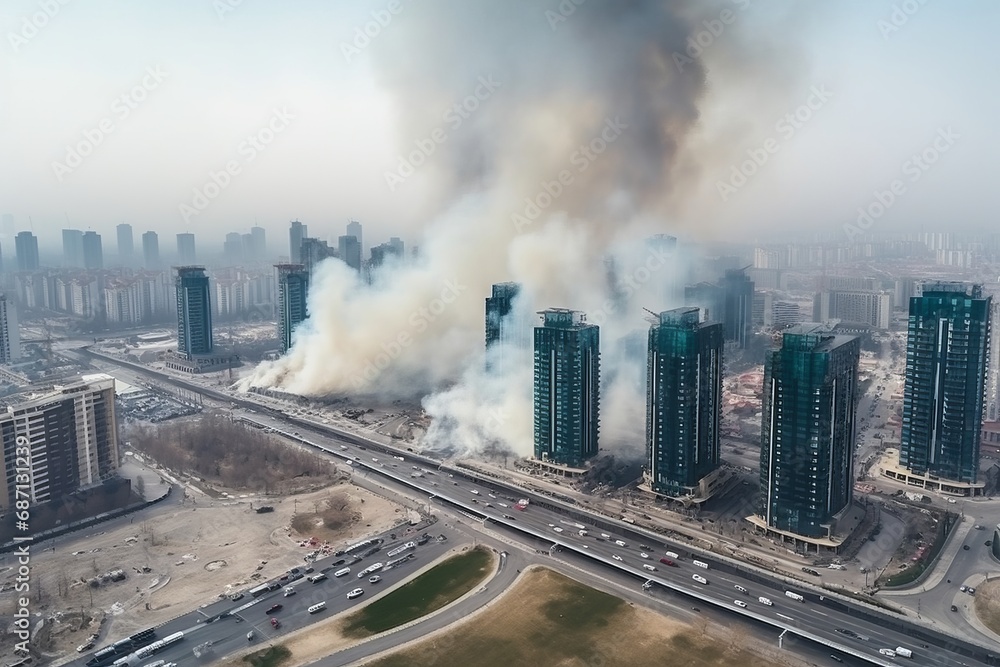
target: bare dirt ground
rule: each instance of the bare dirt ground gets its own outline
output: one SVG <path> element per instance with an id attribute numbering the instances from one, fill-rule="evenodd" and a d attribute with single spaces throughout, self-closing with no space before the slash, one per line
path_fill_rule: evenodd
<path id="1" fill-rule="evenodd" d="M 976 589 L 974 604 L 975 612 L 981 622 L 994 632 L 1000 634 L 1000 580 L 992 580 L 979 585 Z"/>
<path id="2" fill-rule="evenodd" d="M 133 524 L 87 538 L 60 542 L 55 551 L 32 553 L 31 611 L 62 618 L 44 625 L 36 644 L 51 658 L 76 656 L 75 648 L 93 632 L 102 631 L 98 646 L 178 616 L 231 591 L 239 590 L 302 564 L 304 555 L 317 547 L 300 546 L 302 539 L 314 536 L 338 546 L 387 529 L 407 519 L 406 511 L 388 500 L 345 482 L 316 492 L 278 499 L 269 496 L 265 503 L 274 506 L 274 513 L 256 514 L 249 506 L 265 504 L 252 496 L 235 500 L 212 500 L 204 496 L 188 497 L 182 504 L 135 514 Z M 335 532 L 321 527 L 307 535 L 298 535 L 290 528 L 295 514 L 311 514 L 331 496 L 348 499 L 354 522 Z M 115 569 L 124 570 L 126 580 L 93 588 L 85 582 Z M 10 555 L 0 568 L 0 587 L 9 591 L 14 579 Z M 12 636 L 0 640 L 0 661 L 15 663 Z M 14 613 L 15 596 L 8 592 L 0 597 L 0 619 Z"/>

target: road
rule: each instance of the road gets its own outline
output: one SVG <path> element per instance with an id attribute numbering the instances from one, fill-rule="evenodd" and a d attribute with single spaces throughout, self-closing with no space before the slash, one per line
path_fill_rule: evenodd
<path id="1" fill-rule="evenodd" d="M 590 568 L 599 572 L 609 567 L 650 579 L 658 585 L 749 618 L 788 630 L 875 664 L 894 664 L 878 654 L 878 649 L 904 645 L 915 649 L 914 664 L 956 665 L 955 652 L 981 653 L 981 660 L 963 656 L 958 664 L 998 664 L 996 659 L 987 656 L 987 650 L 889 615 L 880 615 L 852 602 L 840 602 L 800 588 L 810 602 L 797 603 L 784 597 L 784 581 L 748 567 L 735 568 L 717 556 L 708 556 L 711 572 L 708 587 L 694 583 L 690 565 L 648 571 L 640 567 L 655 561 L 640 558 L 635 541 L 641 538 L 658 553 L 673 550 L 690 559 L 690 550 L 607 518 L 590 515 L 578 508 L 562 507 L 548 499 L 534 496 L 532 506 L 524 514 L 501 506 L 526 493 L 495 481 L 475 480 L 466 473 L 437 471 L 440 463 L 404 452 L 406 461 L 399 461 L 386 452 L 386 448 L 357 436 L 268 411 L 253 402 L 198 386 L 197 391 L 238 404 L 249 411 L 241 417 L 350 461 L 356 467 L 400 482 L 399 493 L 421 494 L 463 508 L 471 517 L 480 516 L 517 539 L 542 539 L 590 558 Z M 743 610 L 733 604 L 736 582 L 748 589 L 751 600 L 762 594 L 776 602 L 771 608 L 757 603 Z M 593 529 L 591 535 L 580 537 L 564 522 L 569 515 Z M 606 533 L 627 543 L 627 547 L 612 546 L 606 537 L 602 543 L 593 536 L 600 533 L 597 523 L 605 527 Z M 848 641 L 835 629 L 853 630 L 872 639 L 866 642 Z M 187 383 L 164 374 L 151 372 L 164 380 L 193 390 Z M 497 499 L 489 499 L 489 488 L 499 490 Z M 928 646 L 913 646 L 920 636 Z M 297 431 L 308 432 L 308 438 L 296 435 Z M 422 477 L 410 477 L 418 471 Z"/>
<path id="2" fill-rule="evenodd" d="M 386 540 L 381 550 L 350 566 L 351 572 L 343 577 L 334 577 L 333 573 L 346 565 L 332 565 L 341 559 L 352 560 L 351 556 L 333 556 L 318 560 L 311 565 L 315 570 L 310 576 L 329 568 L 326 580 L 312 584 L 305 578 L 292 582 L 280 582 L 283 586 L 292 585 L 297 593 L 286 597 L 282 588 L 253 599 L 246 593 L 241 600 L 219 599 L 157 628 L 157 637 L 162 638 L 177 632 L 184 632 L 183 640 L 143 660 L 137 660 L 132 664 L 143 665 L 156 660 L 172 661 L 182 665 L 189 663 L 194 647 L 211 641 L 216 655 L 223 656 L 245 648 L 248 644 L 247 632 L 254 631 L 253 643 L 263 643 L 355 606 L 381 591 L 395 586 L 411 576 L 414 571 L 444 554 L 455 545 L 468 542 L 468 538 L 454 528 L 432 525 L 427 529 L 435 538 L 411 551 L 412 559 L 391 569 L 382 569 L 378 573 L 382 581 L 370 584 L 367 576 L 358 579 L 357 574 L 370 565 L 387 562 L 386 552 L 417 536 L 396 535 L 399 539 L 391 540 L 388 532 L 379 537 Z M 348 600 L 347 592 L 359 586 L 366 592 L 359 598 Z M 326 602 L 326 609 L 316 614 L 309 614 L 307 608 L 320 602 Z M 92 652 L 68 664 L 84 667 Z M 281 611 L 269 614 L 265 611 L 273 604 L 283 604 Z M 279 619 L 281 626 L 276 631 L 268 621 L 272 617 Z M 439 534 L 446 537 L 446 541 L 438 541 Z"/>

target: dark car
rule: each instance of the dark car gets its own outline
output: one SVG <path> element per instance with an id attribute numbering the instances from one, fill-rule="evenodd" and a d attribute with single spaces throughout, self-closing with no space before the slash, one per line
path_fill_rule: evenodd
<path id="1" fill-rule="evenodd" d="M 963 550 L 970 550 L 970 546 L 967 544 L 965 545 L 963 545 Z"/>
<path id="2" fill-rule="evenodd" d="M 305 569 L 304 572 L 308 574 L 314 572 L 315 568 L 310 566 Z"/>
<path id="3" fill-rule="evenodd" d="M 957 606 L 953 604 L 950 606 L 950 610 L 953 612 L 957 612 L 958 610 Z"/>
<path id="4" fill-rule="evenodd" d="M 277 612 L 284 608 L 282 604 L 274 604 L 266 610 L 265 614 L 269 615 L 273 613 Z"/>

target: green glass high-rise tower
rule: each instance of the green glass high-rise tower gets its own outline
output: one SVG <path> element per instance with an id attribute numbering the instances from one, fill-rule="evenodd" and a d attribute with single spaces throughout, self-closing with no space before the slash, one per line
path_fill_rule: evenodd
<path id="1" fill-rule="evenodd" d="M 770 528 L 815 538 L 828 536 L 834 517 L 850 504 L 853 496 L 853 466 L 860 339 L 854 336 L 834 335 L 818 324 L 799 324 L 784 332 L 781 349 L 770 351 L 765 358 L 765 368 L 760 466 L 760 502 L 758 513 Z"/>
<path id="2" fill-rule="evenodd" d="M 586 460 L 596 455 L 598 450 L 600 363 L 599 326 L 586 323 L 583 313 L 565 309 L 550 309 L 542 312 L 543 324 L 534 329 L 534 454 L 537 459 L 577 468 Z"/>
<path id="3" fill-rule="evenodd" d="M 699 308 L 685 307 L 662 312 L 648 333 L 646 448 L 649 484 L 654 492 L 674 496 L 693 493 L 701 480 L 718 467 L 720 450 L 720 415 L 722 396 L 723 323 L 699 322 Z"/>
<path id="4" fill-rule="evenodd" d="M 952 481 L 976 484 L 980 462 L 980 433 L 982 424 L 989 345 L 991 296 L 983 296 L 982 286 L 957 283 L 931 283 L 924 285 L 922 296 L 910 297 L 906 369 L 901 432 L 900 465 L 917 474 L 928 474 Z"/>
<path id="5" fill-rule="evenodd" d="M 292 335 L 295 328 L 308 317 L 307 308 L 307 301 L 309 285 L 309 271 L 301 264 L 280 264 L 276 266 L 278 273 L 278 328 L 280 351 L 283 355 L 292 345 Z"/>
<path id="6" fill-rule="evenodd" d="M 178 326 L 178 353 L 183 355 L 189 360 L 197 356 L 208 356 L 213 352 L 212 318 L 209 283 L 209 279 L 203 267 L 177 267 L 176 288 Z"/>

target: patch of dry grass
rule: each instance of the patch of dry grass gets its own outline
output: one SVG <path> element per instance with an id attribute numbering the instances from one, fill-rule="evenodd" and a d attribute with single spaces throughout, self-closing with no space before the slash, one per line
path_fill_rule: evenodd
<path id="1" fill-rule="evenodd" d="M 974 599 L 974 607 L 976 614 L 981 622 L 994 632 L 1000 634 L 1000 578 L 984 583 L 977 587 Z"/>
<path id="2" fill-rule="evenodd" d="M 643 664 L 694 667 L 770 667 L 792 664 L 775 656 L 765 656 L 765 648 L 754 645 L 747 632 L 739 628 L 732 630 L 710 625 L 704 618 L 691 627 L 651 611 L 634 607 L 619 598 L 590 588 L 549 570 L 537 569 L 526 573 L 496 607 L 477 616 L 470 622 L 371 663 L 372 667 L 463 667 L 474 664 L 478 667 L 509 667 L 513 665 L 558 665 L 562 667 L 607 667 Z"/>

